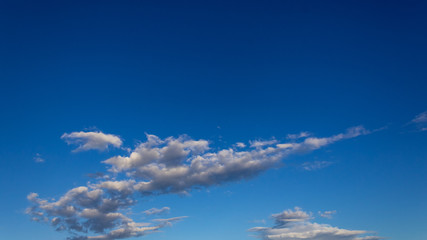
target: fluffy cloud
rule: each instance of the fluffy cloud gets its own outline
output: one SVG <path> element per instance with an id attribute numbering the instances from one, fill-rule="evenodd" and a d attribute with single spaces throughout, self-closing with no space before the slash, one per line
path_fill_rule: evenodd
<path id="1" fill-rule="evenodd" d="M 254 141 L 250 141 L 250 147 L 255 148 L 259 148 L 272 145 L 276 144 L 279 141 L 275 140 L 271 140 L 265 141 L 260 140 L 256 140 Z"/>
<path id="2" fill-rule="evenodd" d="M 109 174 L 95 174 L 96 182 L 70 190 L 57 200 L 49 200 L 40 198 L 36 193 L 29 194 L 28 199 L 33 205 L 27 209 L 27 213 L 35 221 L 48 223 L 58 231 L 67 231 L 73 236 L 68 239 L 75 240 L 97 239 L 111 240 L 142 236 L 171 225 L 185 217 L 179 217 L 164 219 L 156 219 L 146 222 L 136 222 L 124 213 L 137 203 L 136 198 L 146 195 L 174 193 L 186 193 L 194 188 L 211 186 L 251 178 L 268 169 L 278 166 L 281 160 L 292 154 L 298 154 L 310 152 L 341 140 L 356 137 L 370 132 L 358 125 L 342 133 L 325 138 L 309 137 L 301 141 L 296 141 L 280 143 L 276 140 L 264 141 L 259 140 L 250 142 L 249 147 L 245 144 L 239 142 L 237 151 L 235 145 L 227 149 L 212 151 L 207 140 L 194 140 L 186 136 L 162 138 L 147 134 L 147 140 L 141 143 L 124 156 L 114 156 L 102 162 L 109 165 Z M 96 132 L 75 132 L 61 136 L 70 144 L 80 144 L 76 151 L 93 149 L 104 150 L 110 145 L 120 147 L 122 142 L 118 136 Z M 275 215 L 276 224 L 283 227 L 298 222 L 306 223 L 310 216 L 297 208 L 296 210 Z M 169 208 L 165 207 L 161 209 L 151 209 L 144 212 L 147 216 L 168 212 Z"/>
<path id="3" fill-rule="evenodd" d="M 110 145 L 117 148 L 122 145 L 122 140 L 118 136 L 110 134 L 106 134 L 101 132 L 85 132 L 81 131 L 79 132 L 65 133 L 60 137 L 70 145 L 79 145 L 74 151 L 76 152 L 80 151 L 95 150 L 103 151 L 107 150 Z"/>
<path id="4" fill-rule="evenodd" d="M 375 236 L 367 236 L 368 231 L 358 230 L 352 230 L 342 229 L 325 224 L 313 223 L 309 221 L 311 219 L 311 214 L 303 211 L 299 208 L 295 208 L 294 210 L 285 210 L 284 212 L 272 215 L 272 217 L 275 221 L 276 225 L 272 227 L 255 227 L 248 230 L 257 233 L 258 238 L 266 240 L 272 239 L 279 240 L 367 240 L 382 239 L 381 237 Z"/>
<path id="5" fill-rule="evenodd" d="M 156 231 L 164 227 L 170 226 L 184 217 L 178 217 L 166 219 L 155 219 L 149 222 L 138 223 L 121 213 L 136 203 L 133 195 L 135 191 L 129 191 L 129 185 L 125 182 L 103 182 L 89 187 L 83 186 L 71 189 L 64 195 L 60 199 L 51 201 L 39 198 L 38 193 L 32 193 L 28 195 L 27 199 L 34 204 L 27 209 L 27 214 L 31 215 L 33 221 L 44 222 L 49 224 L 58 231 L 67 231 L 73 236 L 67 239 L 73 240 L 96 239 L 111 240 L 142 236 Z M 89 236 L 85 236 L 89 233 L 93 233 L 98 235 Z"/>
<path id="6" fill-rule="evenodd" d="M 303 222 L 311 218 L 311 214 L 308 213 L 303 211 L 299 208 L 295 206 L 295 210 L 286 210 L 280 213 L 274 214 L 272 216 L 275 220 L 276 226 L 284 226 L 290 223 L 301 222 Z"/>
<path id="7" fill-rule="evenodd" d="M 358 127 L 349 128 L 346 132 L 324 138 L 310 137 L 300 142 L 279 143 L 275 140 L 267 141 L 252 141 L 250 147 L 237 150 L 232 148 L 224 149 L 214 152 L 210 150 L 208 140 L 193 140 L 185 136 L 177 138 L 169 137 L 163 140 L 154 135 L 147 135 L 147 141 L 140 144 L 127 156 L 117 156 L 107 159 L 104 163 L 111 165 L 110 171 L 116 173 L 124 173 L 137 181 L 133 188 L 143 194 L 164 193 L 185 193 L 195 187 L 207 187 L 213 185 L 218 185 L 226 182 L 237 181 L 251 178 L 270 168 L 277 166 L 283 159 L 291 154 L 300 153 L 307 153 L 341 140 L 355 137 L 370 133 L 359 125 Z"/>
<path id="8" fill-rule="evenodd" d="M 238 142 L 234 145 L 239 148 L 243 148 L 246 147 L 246 144 L 245 144 L 241 142 Z"/>

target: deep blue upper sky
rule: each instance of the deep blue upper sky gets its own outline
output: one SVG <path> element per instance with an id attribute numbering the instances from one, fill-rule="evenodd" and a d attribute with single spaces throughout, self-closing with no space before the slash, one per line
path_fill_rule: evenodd
<path id="1" fill-rule="evenodd" d="M 54 230 L 44 225 L 32 222 L 23 212 L 28 205 L 27 193 L 36 192 L 45 197 L 59 197 L 71 188 L 85 184 L 85 174 L 106 169 L 100 162 L 118 153 L 114 151 L 74 153 L 59 137 L 66 132 L 99 130 L 121 136 L 128 148 L 145 139 L 145 133 L 155 134 L 162 138 L 187 134 L 193 138 L 210 140 L 215 147 L 226 148 L 237 142 L 274 137 L 284 141 L 287 134 L 308 131 L 320 137 L 331 136 L 353 126 L 362 125 L 371 130 L 388 126 L 385 130 L 337 143 L 317 152 L 291 158 L 289 167 L 271 170 L 250 181 L 216 187 L 208 192 L 196 192 L 190 198 L 168 195 L 150 199 L 146 208 L 171 206 L 171 214 L 191 216 L 163 233 L 148 235 L 146 239 L 252 239 L 245 230 L 258 224 L 250 222 L 296 206 L 315 212 L 323 210 L 337 210 L 337 217 L 327 222 L 344 228 L 373 230 L 391 239 L 426 240 L 427 193 L 426 188 L 427 133 L 409 122 L 418 114 L 427 110 L 427 1 L 48 1 L 4 1 L 0 3 L 0 134 L 0 192 L 0 238 L 12 240 L 25 239 L 58 239 Z M 312 160 L 332 161 L 332 165 L 324 169 L 307 172 L 293 166 Z M 38 153 L 47 161 L 38 165 L 32 158 Z"/>

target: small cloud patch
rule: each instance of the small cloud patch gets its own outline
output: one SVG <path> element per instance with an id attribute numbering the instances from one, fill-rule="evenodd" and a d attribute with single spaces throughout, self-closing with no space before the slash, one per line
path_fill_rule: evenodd
<path id="1" fill-rule="evenodd" d="M 331 226 L 327 224 L 321 224 L 312 222 L 311 213 L 306 212 L 299 208 L 295 208 L 294 210 L 290 209 L 284 211 L 280 213 L 271 215 L 271 216 L 275 221 L 275 226 L 271 227 L 255 227 L 248 230 L 257 233 L 256 237 L 265 240 L 275 239 L 276 240 L 354 240 L 373 240 L 384 239 L 381 237 L 372 235 L 371 232 L 363 230 L 349 230 Z"/>
<path id="2" fill-rule="evenodd" d="M 314 171 L 319 170 L 323 168 L 325 168 L 331 165 L 332 163 L 333 162 L 325 161 L 316 161 L 312 162 L 306 162 L 301 165 L 301 167 L 303 170 L 310 171 Z"/>
<path id="3" fill-rule="evenodd" d="M 39 163 L 44 163 L 45 161 L 44 157 L 43 159 L 41 155 L 42 154 L 36 153 L 34 157 L 33 158 L 34 162 Z"/>
<path id="4" fill-rule="evenodd" d="M 123 141 L 118 136 L 111 134 L 106 134 L 102 132 L 85 132 L 81 131 L 79 132 L 65 133 L 60 137 L 69 145 L 78 145 L 78 147 L 72 151 L 76 152 L 92 150 L 105 151 L 110 146 L 117 148 L 121 147 Z"/>

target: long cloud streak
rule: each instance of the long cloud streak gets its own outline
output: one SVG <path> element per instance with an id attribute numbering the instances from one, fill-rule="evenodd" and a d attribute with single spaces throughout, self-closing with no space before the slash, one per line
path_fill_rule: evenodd
<path id="1" fill-rule="evenodd" d="M 213 185 L 217 185 L 228 182 L 251 178 L 266 170 L 276 166 L 283 158 L 296 153 L 307 153 L 341 140 L 356 137 L 370 132 L 358 125 L 358 127 L 349 128 L 346 132 L 329 137 L 323 138 L 309 137 L 300 142 L 278 143 L 274 141 L 260 141 L 252 142 L 252 147 L 240 151 L 232 148 L 222 150 L 215 152 L 209 151 L 209 143 L 205 140 L 193 140 L 186 137 L 160 139 L 153 135 L 147 135 L 147 141 L 139 144 L 129 156 L 117 156 L 103 162 L 111 166 L 110 171 L 116 173 L 125 173 L 133 179 L 137 179 L 138 183 L 133 186 L 135 190 L 145 194 L 160 193 L 185 193 L 193 187 L 207 187 Z"/>

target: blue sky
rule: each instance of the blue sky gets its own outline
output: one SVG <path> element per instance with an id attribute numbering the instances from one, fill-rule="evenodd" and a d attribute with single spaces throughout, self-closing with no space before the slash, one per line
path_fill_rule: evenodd
<path id="1" fill-rule="evenodd" d="M 427 5 L 425 1 L 253 1 L 84 1 L 62 2 L 0 1 L 0 8 L 0 80 L 0 133 L 0 183 L 0 239 L 20 240 L 25 239 L 43 240 L 103 236 L 97 239 L 119 239 L 107 235 L 115 230 L 124 229 L 136 239 L 269 239 L 274 236 L 288 240 L 291 233 L 308 240 L 316 229 L 325 233 L 316 240 L 344 234 L 348 240 L 377 236 L 398 240 L 426 240 L 427 214 L 427 163 L 427 74 L 425 70 L 427 51 Z M 101 209 L 100 201 L 122 200 L 117 211 Z M 81 198 L 89 195 L 98 202 L 83 204 Z M 67 217 L 61 210 L 74 207 Z M 72 228 L 71 219 L 82 228 Z M 90 177 L 95 173 L 103 173 L 101 178 Z M 147 150 L 158 153 L 148 158 Z M 67 201 L 57 202 L 63 196 L 68 197 Z M 147 142 L 147 133 L 155 140 Z M 202 168 L 193 168 L 200 160 Z M 181 175 L 172 175 L 179 171 L 188 171 Z M 114 220 L 108 223 L 106 213 Z"/>

